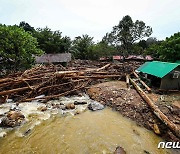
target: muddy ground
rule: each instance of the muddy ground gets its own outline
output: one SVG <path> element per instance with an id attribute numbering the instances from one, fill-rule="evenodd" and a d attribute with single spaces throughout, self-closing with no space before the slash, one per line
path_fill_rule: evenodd
<path id="1" fill-rule="evenodd" d="M 119 111 L 122 115 L 127 117 L 135 121 L 138 125 L 143 126 L 148 129 L 153 130 L 155 133 L 163 138 L 168 141 L 180 141 L 177 137 L 173 135 L 173 134 L 154 114 L 146 103 L 142 99 L 135 89 L 131 88 L 127 89 L 126 83 L 122 81 L 112 81 L 110 82 L 106 82 L 94 85 L 88 89 L 88 93 L 91 98 L 102 103 L 103 104 L 111 107 L 117 111 Z M 180 128 L 180 107 L 179 109 L 180 101 L 180 93 L 161 95 L 153 93 L 152 92 L 149 96 L 166 116 Z"/>

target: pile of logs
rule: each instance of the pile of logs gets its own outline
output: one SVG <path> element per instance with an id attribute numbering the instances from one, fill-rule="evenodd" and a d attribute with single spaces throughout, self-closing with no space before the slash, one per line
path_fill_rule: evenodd
<path id="1" fill-rule="evenodd" d="M 9 99 L 13 99 L 13 101 L 23 102 L 35 100 L 43 100 L 48 101 L 46 100 L 57 98 L 61 96 L 67 95 L 71 93 L 81 89 L 85 87 L 94 79 L 114 78 L 118 78 L 121 77 L 121 74 L 115 74 L 109 73 L 106 71 L 102 72 L 102 71 L 110 66 L 110 64 L 108 64 L 100 68 L 92 69 L 89 68 L 84 70 L 74 70 L 70 71 L 63 69 L 65 68 L 55 66 L 53 65 L 49 66 L 45 66 L 41 65 L 17 74 L 8 76 L 8 77 L 0 79 L 0 103 L 4 103 Z"/>

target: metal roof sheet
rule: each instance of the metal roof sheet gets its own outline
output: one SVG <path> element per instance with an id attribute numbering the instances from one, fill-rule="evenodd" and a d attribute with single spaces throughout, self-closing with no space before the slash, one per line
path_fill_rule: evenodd
<path id="1" fill-rule="evenodd" d="M 159 61 L 154 61 L 152 62 L 147 62 L 145 63 L 137 69 L 138 71 L 148 74 L 156 76 L 160 78 L 162 78 L 174 69 L 180 65 L 180 64 L 176 63 L 161 62 Z"/>

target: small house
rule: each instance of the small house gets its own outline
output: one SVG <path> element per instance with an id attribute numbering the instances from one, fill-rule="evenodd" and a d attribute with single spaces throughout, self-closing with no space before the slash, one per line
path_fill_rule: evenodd
<path id="1" fill-rule="evenodd" d="M 35 59 L 36 63 L 66 63 L 71 61 L 71 53 L 59 53 L 57 54 L 45 54 L 41 56 L 36 56 Z"/>
<path id="2" fill-rule="evenodd" d="M 153 61 L 151 62 L 147 62 L 145 63 L 136 70 L 143 73 L 143 74 L 147 74 L 147 76 L 154 77 L 160 79 L 155 81 L 159 81 L 160 89 L 169 90 L 180 90 L 180 64 L 178 63 L 161 62 L 159 61 Z"/>

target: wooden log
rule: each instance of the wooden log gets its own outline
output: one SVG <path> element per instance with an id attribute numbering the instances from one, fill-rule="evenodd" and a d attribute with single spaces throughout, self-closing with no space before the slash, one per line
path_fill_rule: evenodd
<path id="1" fill-rule="evenodd" d="M 129 80 L 129 75 L 126 75 L 126 81 L 127 87 L 128 89 L 130 85 Z"/>
<path id="2" fill-rule="evenodd" d="M 28 90 L 32 90 L 33 87 L 29 88 L 31 87 L 21 87 L 23 88 L 18 88 L 4 91 L 0 92 L 0 95 L 6 95 L 11 94 L 22 91 Z"/>
<path id="3" fill-rule="evenodd" d="M 73 83 L 85 81 L 87 79 L 79 79 L 81 80 L 76 80 L 64 83 L 60 84 L 52 85 L 43 87 L 38 90 L 38 92 L 43 92 L 48 89 L 51 89 L 59 87 L 70 84 L 74 84 Z"/>
<path id="4" fill-rule="evenodd" d="M 133 72 L 133 73 L 135 76 L 141 83 L 147 90 L 149 92 L 151 92 L 151 88 L 148 87 L 145 82 L 142 81 L 136 72 Z"/>
<path id="5" fill-rule="evenodd" d="M 163 114 L 160 110 L 152 101 L 140 87 L 130 78 L 130 81 L 133 85 L 137 91 L 140 95 L 142 97 L 152 110 L 155 115 L 166 125 L 167 125 L 167 126 L 173 133 L 175 135 L 179 138 L 180 138 L 180 131 L 176 125 L 168 119 L 166 115 Z"/>
<path id="6" fill-rule="evenodd" d="M 96 69 L 97 72 L 107 68 L 112 64 L 106 64 L 106 65 L 100 68 Z"/>
<path id="7" fill-rule="evenodd" d="M 11 78 L 2 78 L 1 80 L 0 78 L 0 83 L 9 81 L 13 81 L 12 80 Z"/>
<path id="8" fill-rule="evenodd" d="M 74 89 L 67 91 L 66 92 L 55 95 L 47 96 L 40 98 L 30 98 L 22 100 L 22 102 L 26 102 L 36 100 L 44 100 L 54 98 L 56 98 L 67 95 L 71 93 L 76 91 L 85 87 L 85 85 L 81 85 L 83 86 L 80 86 Z"/>
<path id="9" fill-rule="evenodd" d="M 97 79 L 112 78 L 115 78 L 123 76 L 121 75 L 98 75 L 94 76 L 73 76 L 68 78 L 77 78 L 82 79 L 87 78 L 91 78 L 94 79 L 92 78 Z"/>

